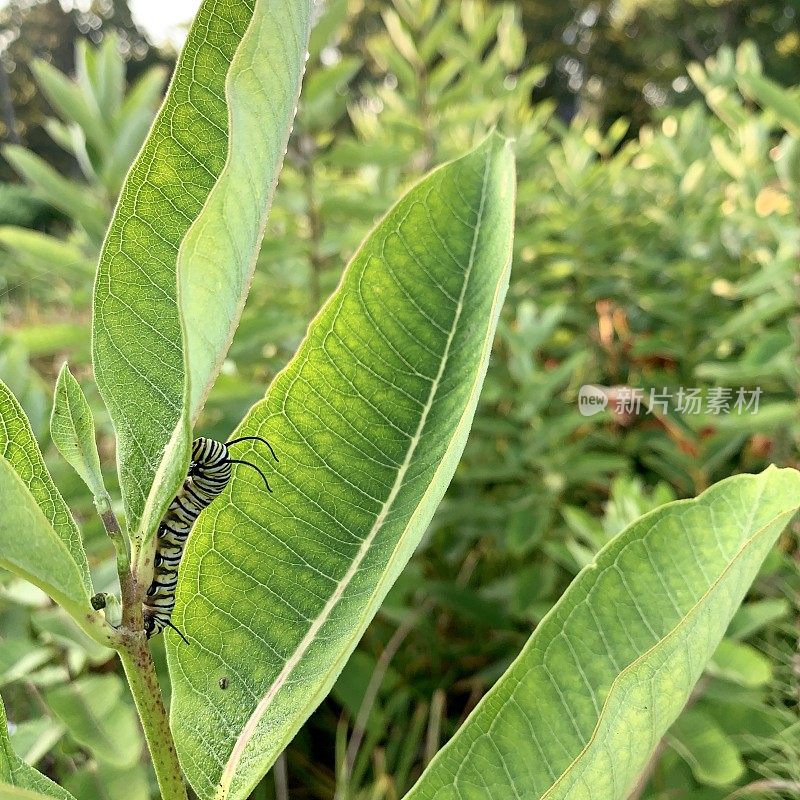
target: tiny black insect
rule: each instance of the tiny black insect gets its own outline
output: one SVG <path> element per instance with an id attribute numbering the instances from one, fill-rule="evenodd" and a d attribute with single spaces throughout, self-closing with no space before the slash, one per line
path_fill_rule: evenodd
<path id="1" fill-rule="evenodd" d="M 224 690 L 228 688 L 229 683 L 228 678 L 224 676 L 224 677 L 220 678 L 218 682 L 220 689 Z"/>
<path id="2" fill-rule="evenodd" d="M 159 633 L 167 627 L 173 628 L 185 642 L 186 637 L 171 623 L 171 616 L 174 609 L 178 570 L 188 536 L 198 516 L 223 490 L 231 478 L 233 464 L 244 464 L 256 470 L 263 480 L 268 491 L 272 491 L 265 475 L 257 466 L 249 462 L 230 458 L 229 447 L 243 441 L 259 441 L 266 445 L 274 459 L 278 461 L 272 446 L 263 438 L 256 436 L 245 436 L 224 443 L 205 437 L 196 438 L 192 445 L 192 454 L 188 474 L 181 488 L 171 503 L 157 530 L 157 543 L 154 561 L 154 576 L 143 604 L 144 628 L 148 638 Z"/>

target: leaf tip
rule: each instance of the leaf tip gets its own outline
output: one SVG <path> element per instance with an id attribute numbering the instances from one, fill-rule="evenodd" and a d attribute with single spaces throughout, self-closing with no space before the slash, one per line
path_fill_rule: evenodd
<path id="1" fill-rule="evenodd" d="M 69 367 L 68 361 L 65 360 L 60 367 L 56 382 L 56 391 L 61 386 L 64 381 L 68 380 L 67 376 L 72 377 Z"/>

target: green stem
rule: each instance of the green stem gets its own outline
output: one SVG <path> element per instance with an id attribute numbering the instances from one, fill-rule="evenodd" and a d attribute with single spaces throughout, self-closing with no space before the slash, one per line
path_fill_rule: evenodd
<path id="1" fill-rule="evenodd" d="M 117 649 L 141 722 L 161 794 L 162 800 L 187 800 L 186 790 L 154 665 L 143 628 L 142 605 L 136 578 L 132 572 L 127 542 L 107 497 L 96 498 L 97 507 L 107 532 L 115 547 L 122 602 L 122 623 L 113 646 Z"/>
<path id="2" fill-rule="evenodd" d="M 127 602 L 133 599 L 131 595 L 130 557 L 126 538 L 113 511 L 109 494 L 95 496 L 94 501 L 107 533 L 112 542 L 115 549 L 117 569 L 120 578 L 123 606 L 126 602 L 126 590 L 129 592 Z"/>
<path id="3" fill-rule="evenodd" d="M 123 646 L 118 650 L 142 725 L 161 794 L 162 800 L 187 800 L 187 795 L 156 673 L 144 633 L 141 631 L 125 635 Z"/>

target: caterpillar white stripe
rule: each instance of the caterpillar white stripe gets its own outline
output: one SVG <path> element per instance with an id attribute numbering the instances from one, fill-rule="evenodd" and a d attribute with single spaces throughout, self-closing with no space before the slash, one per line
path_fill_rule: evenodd
<path id="1" fill-rule="evenodd" d="M 230 458 L 229 447 L 239 442 L 250 440 L 260 441 L 268 447 L 274 459 L 278 460 L 270 444 L 262 437 L 246 436 L 223 443 L 206 437 L 199 437 L 193 441 L 190 466 L 186 479 L 168 508 L 158 527 L 156 550 L 154 560 L 154 576 L 143 603 L 144 629 L 148 638 L 170 627 L 185 639 L 172 623 L 171 618 L 174 608 L 179 566 L 190 531 L 201 511 L 209 505 L 223 490 L 230 480 L 234 463 L 245 464 L 257 470 L 271 492 L 269 483 L 261 470 L 249 462 Z"/>

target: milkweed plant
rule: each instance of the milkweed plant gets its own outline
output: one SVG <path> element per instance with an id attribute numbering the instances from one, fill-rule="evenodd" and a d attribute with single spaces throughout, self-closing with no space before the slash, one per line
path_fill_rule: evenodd
<path id="1" fill-rule="evenodd" d="M 4 385 L 0 393 L 0 474 L 4 511 L 0 519 L 0 565 L 45 591 L 92 640 L 117 652 L 134 698 L 163 800 L 187 798 L 187 783 L 201 800 L 241 800 L 249 795 L 328 691 L 419 542 L 457 466 L 475 412 L 509 278 L 515 199 L 514 142 L 488 130 L 469 153 L 436 169 L 405 193 L 367 235 L 291 360 L 223 443 L 193 430 L 229 346 L 244 304 L 299 97 L 313 15 L 312 3 L 283 0 L 232 3 L 204 0 L 188 36 L 164 103 L 126 179 L 102 248 L 94 285 L 92 346 L 95 380 L 115 429 L 123 527 L 103 483 L 91 411 L 78 383 L 65 366 L 57 382 L 51 424 L 53 442 L 87 485 L 116 551 L 120 593 L 95 593 L 79 529 L 49 474 L 21 405 Z M 680 713 L 765 557 L 800 503 L 800 475 L 772 467 L 758 475 L 731 476 L 691 500 L 674 501 L 649 512 L 618 534 L 584 568 L 535 630 L 521 652 L 408 792 L 407 800 L 610 799 L 627 797 L 664 733 Z M 4 720 L 0 728 L 0 792 L 9 797 L 72 797 L 12 752 Z M 153 635 L 165 636 L 172 697 L 168 716 L 148 645 Z"/>

